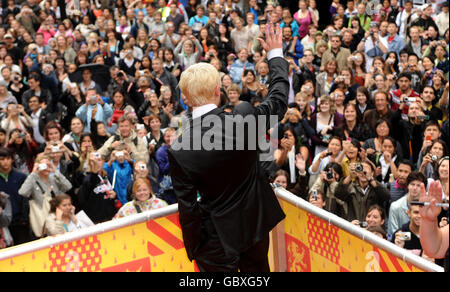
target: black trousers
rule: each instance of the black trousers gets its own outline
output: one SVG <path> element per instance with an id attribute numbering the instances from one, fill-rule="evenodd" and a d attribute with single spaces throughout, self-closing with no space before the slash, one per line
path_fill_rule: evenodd
<path id="1" fill-rule="evenodd" d="M 201 248 L 201 253 L 196 259 L 197 266 L 201 272 L 270 272 L 268 259 L 269 241 L 269 233 L 264 238 L 251 247 L 246 251 L 237 256 L 227 256 L 218 238 L 210 239 L 206 245 Z"/>

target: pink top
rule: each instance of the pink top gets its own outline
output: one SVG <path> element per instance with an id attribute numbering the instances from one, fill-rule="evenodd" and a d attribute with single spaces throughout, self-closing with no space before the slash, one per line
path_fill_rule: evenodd
<path id="1" fill-rule="evenodd" d="M 47 45 L 49 40 L 55 36 L 56 32 L 57 31 L 51 30 L 42 30 L 41 28 L 36 32 L 41 33 L 42 33 L 44 37 L 44 45 Z"/>
<path id="2" fill-rule="evenodd" d="M 299 35 L 299 39 L 303 39 L 308 33 L 309 29 L 309 27 L 312 22 L 311 12 L 309 10 L 307 17 L 300 19 L 299 17 L 300 13 L 299 12 L 301 11 L 299 11 L 294 14 L 294 19 L 298 22 L 299 28 L 299 32 L 298 30 Z"/>

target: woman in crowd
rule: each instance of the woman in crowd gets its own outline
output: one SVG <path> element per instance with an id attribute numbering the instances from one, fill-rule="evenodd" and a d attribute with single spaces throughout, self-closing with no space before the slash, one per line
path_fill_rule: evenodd
<path id="1" fill-rule="evenodd" d="M 295 130 L 291 128 L 286 128 L 288 129 L 284 129 L 282 136 L 283 137 L 280 142 L 280 148 L 275 150 L 274 157 L 277 165 L 282 169 L 283 169 L 289 173 L 291 179 L 289 184 L 295 184 L 297 175 L 295 169 L 295 157 L 298 152 L 299 154 L 299 146 L 298 141 L 296 138 Z"/>
<path id="2" fill-rule="evenodd" d="M 108 30 L 106 34 L 108 43 L 108 47 L 111 53 L 111 55 L 117 57 L 122 49 L 122 42 L 121 42 L 116 38 L 116 34 L 114 30 Z"/>
<path id="3" fill-rule="evenodd" d="M 316 77 L 316 88 L 315 95 L 318 96 L 328 95 L 333 84 L 333 81 L 337 78 L 338 74 L 339 74 L 337 65 L 337 61 L 333 59 L 331 59 L 326 63 L 324 65 L 324 72 L 319 73 Z"/>
<path id="4" fill-rule="evenodd" d="M 169 125 L 170 121 L 169 117 L 167 115 L 160 107 L 160 103 L 157 95 L 154 91 L 148 90 L 144 93 L 144 94 L 146 101 L 142 104 L 137 113 L 138 117 L 142 119 L 145 122 L 144 118 L 149 116 L 152 114 L 154 114 L 159 116 L 162 124 L 160 127 L 165 128 Z"/>
<path id="5" fill-rule="evenodd" d="M 168 71 L 172 73 L 178 80 L 180 76 L 182 71 L 181 70 L 181 65 L 177 62 L 175 62 L 175 56 L 173 50 L 169 48 L 166 48 L 164 51 L 164 56 L 163 60 L 164 64 L 164 68 Z"/>
<path id="6" fill-rule="evenodd" d="M 73 231 L 78 230 L 83 228 L 83 226 L 75 216 L 75 208 L 72 204 L 70 196 L 64 194 L 60 194 L 53 198 L 50 202 L 50 212 L 48 216 L 45 221 L 45 227 L 46 235 L 51 236 L 58 235 Z"/>
<path id="7" fill-rule="evenodd" d="M 259 83 L 258 79 L 257 79 L 254 71 L 252 70 L 244 70 L 242 76 L 242 89 L 241 100 L 249 102 L 256 97 L 266 98 L 264 97 L 268 94 L 268 90 L 266 86 Z"/>
<path id="8" fill-rule="evenodd" d="M 140 48 L 143 51 L 141 52 L 146 52 L 149 46 L 149 40 L 147 32 L 144 28 L 139 28 L 138 31 L 136 39 L 136 46 Z M 126 16 L 125 19 L 126 21 Z"/>
<path id="9" fill-rule="evenodd" d="M 105 170 L 103 169 L 104 161 L 100 153 L 96 152 L 89 153 L 89 170 L 83 180 L 83 182 L 77 193 L 77 197 L 81 208 L 95 224 L 111 220 L 117 211 L 115 205 L 116 194 L 108 177 Z"/>
<path id="10" fill-rule="evenodd" d="M 434 171 L 442 157 L 447 156 L 448 154 L 447 144 L 442 140 L 438 140 L 434 141 L 427 151 L 425 156 L 420 155 L 418 163 L 419 171 L 425 174 L 426 178 L 432 178 L 434 175 Z"/>
<path id="11" fill-rule="evenodd" d="M 354 138 L 360 141 L 361 145 L 368 139 L 372 136 L 371 132 L 367 124 L 362 123 L 362 117 L 361 113 L 357 110 L 357 105 L 349 103 L 345 106 L 344 113 L 344 121 L 341 127 L 338 135 L 346 139 L 350 138 Z"/>
<path id="12" fill-rule="evenodd" d="M 366 74 L 366 63 L 365 54 L 362 53 L 358 51 L 355 51 L 348 59 L 349 68 L 350 67 L 352 68 L 355 82 L 356 83 L 360 86 L 364 86 L 365 82 Z"/>
<path id="13" fill-rule="evenodd" d="M 2 94 L 2 89 L 0 85 L 0 108 L 3 108 L 2 104 L 8 103 L 12 100 L 9 93 L 13 95 L 16 100 L 21 100 L 21 98 L 25 91 L 29 90 L 29 85 L 25 84 L 23 79 L 21 75 L 13 72 L 11 77 L 12 81 L 7 87 L 7 91 L 3 91 L 3 93 Z M 6 99 L 4 98 L 7 97 Z"/>
<path id="14" fill-rule="evenodd" d="M 184 71 L 192 65 L 198 63 L 203 53 L 203 48 L 199 41 L 192 35 L 190 38 L 180 42 L 176 48 L 175 47 L 174 53 L 177 57 L 183 70 Z"/>
<path id="15" fill-rule="evenodd" d="M 14 103 L 9 103 L 7 107 L 7 117 L 1 121 L 1 127 L 9 133 L 15 129 L 19 129 L 23 131 L 27 131 L 27 129 L 31 128 L 33 124 L 31 117 L 25 112 L 23 105 Z"/>
<path id="16" fill-rule="evenodd" d="M 372 155 L 368 155 L 368 158 L 374 163 L 377 168 L 375 172 L 375 176 L 378 181 L 386 186 L 391 182 L 395 181 L 398 177 L 397 167 L 400 161 L 397 155 L 397 141 L 390 137 L 385 137 L 382 142 L 382 151 L 376 153 Z"/>
<path id="17" fill-rule="evenodd" d="M 50 209 L 50 200 L 58 194 L 67 192 L 72 188 L 72 184 L 67 180 L 53 164 L 48 156 L 44 154 L 39 154 L 36 158 L 32 173 L 27 178 L 19 190 L 19 194 L 24 197 L 30 199 L 30 222 L 34 235 L 38 238 L 43 235 L 43 229 L 45 220 Z"/>
<path id="18" fill-rule="evenodd" d="M 70 144 L 71 148 L 73 151 L 78 152 L 80 147 L 80 137 L 84 130 L 84 125 L 81 119 L 77 117 L 73 117 L 71 121 L 70 128 L 71 132 L 67 134 L 63 137 L 62 142 Z"/>
<path id="19" fill-rule="evenodd" d="M 37 143 L 33 140 L 31 136 L 28 132 L 19 130 L 20 129 L 15 129 L 10 132 L 7 147 L 13 151 L 14 162 L 15 168 L 19 169 L 22 173 L 28 174 L 32 172 L 34 164 L 34 160 L 37 153 L 38 147 Z"/>
<path id="20" fill-rule="evenodd" d="M 371 88 L 374 84 L 374 82 L 376 75 L 381 75 L 385 77 L 389 74 L 385 69 L 386 69 L 385 63 L 384 59 L 380 56 L 376 56 L 373 60 L 372 66 L 370 67 L 369 71 L 366 76 L 364 86 L 367 88 Z"/>
<path id="21" fill-rule="evenodd" d="M 340 200 L 335 197 L 334 195 L 336 188 L 343 177 L 343 172 L 342 168 L 340 164 L 335 162 L 330 162 L 320 173 L 320 174 L 314 183 L 311 187 L 311 190 L 315 190 L 319 193 L 324 194 L 325 201 L 326 205 L 325 205 L 324 209 L 343 218 L 345 218 L 348 212 L 347 204 Z"/>
<path id="22" fill-rule="evenodd" d="M 299 26 L 299 39 L 302 39 L 307 35 L 308 31 L 310 25 L 313 24 L 318 27 L 318 23 L 317 18 L 314 13 L 311 12 L 308 8 L 307 1 L 303 0 L 299 0 L 299 9 L 294 15 L 294 19 L 298 22 Z"/>
<path id="23" fill-rule="evenodd" d="M 361 145 L 359 141 L 355 139 L 350 139 L 343 141 L 343 145 L 342 149 L 343 149 L 337 158 L 338 163 L 340 160 L 344 175 L 346 178 L 350 174 L 351 170 L 351 165 L 356 165 L 366 158 L 366 153 L 362 150 Z"/>
<path id="24" fill-rule="evenodd" d="M 363 147 L 368 155 L 373 155 L 376 153 L 383 153 L 382 146 L 383 141 L 386 137 L 391 136 L 392 130 L 391 123 L 385 119 L 381 119 L 376 122 L 375 127 L 375 137 L 369 139 L 365 141 Z M 400 143 L 396 140 L 396 154 L 400 162 L 403 157 L 403 151 Z"/>
<path id="25" fill-rule="evenodd" d="M 351 101 L 354 101 L 356 97 L 356 91 L 357 89 L 360 85 L 356 83 L 354 77 L 352 69 L 351 69 L 347 67 L 346 68 L 342 68 L 340 72 L 340 75 L 336 77 L 333 84 L 330 89 L 330 92 L 334 92 L 335 90 L 339 88 L 340 89 L 344 92 L 345 96 L 345 103 L 347 103 Z"/>
<path id="26" fill-rule="evenodd" d="M 315 148 L 314 154 L 315 156 L 326 149 L 329 143 L 329 141 L 335 130 L 341 125 L 343 117 L 339 114 L 335 112 L 334 103 L 329 96 L 324 95 L 320 97 L 320 101 L 318 105 L 318 111 L 312 115 L 310 125 L 314 129 L 315 133 L 311 138 L 312 144 Z"/>
<path id="27" fill-rule="evenodd" d="M 367 214 L 365 218 L 365 221 L 361 222 L 358 220 L 354 220 L 353 219 L 352 224 L 357 225 L 361 227 L 366 229 L 378 227 L 385 231 L 385 227 L 386 213 L 384 209 L 381 206 L 377 205 L 373 205 L 368 208 Z"/>
<path id="28" fill-rule="evenodd" d="M 278 126 L 278 140 L 281 140 L 284 136 L 286 129 L 292 129 L 294 132 L 294 137 L 299 151 L 304 158 L 308 160 L 310 155 L 309 150 L 310 146 L 309 143 L 308 132 L 313 132 L 309 125 L 308 120 L 303 118 L 299 110 L 299 106 L 295 103 L 291 103 L 293 104 L 289 104 L 288 109 L 283 119 Z"/>
<path id="29" fill-rule="evenodd" d="M 149 151 L 151 155 L 151 157 L 155 158 L 156 151 L 158 150 L 160 146 L 164 143 L 163 134 L 161 130 L 161 120 L 159 116 L 158 115 L 150 114 L 152 115 L 148 116 L 147 123 L 149 124 L 146 124 L 149 129 L 149 132 L 147 136 L 147 141 L 149 141 Z"/>
<path id="30" fill-rule="evenodd" d="M 44 128 L 43 135 L 45 141 L 46 142 L 39 146 L 38 153 L 40 153 L 44 151 L 46 147 L 51 146 L 56 146 L 62 139 L 64 135 L 64 129 L 57 123 L 53 121 L 51 121 L 46 124 Z"/>
<path id="31" fill-rule="evenodd" d="M 61 35 L 57 37 L 57 52 L 58 52 L 60 56 L 62 56 L 67 63 L 74 63 L 74 61 L 77 55 L 73 48 L 67 45 L 67 41 L 65 36 Z"/>
<path id="32" fill-rule="evenodd" d="M 366 87 L 362 86 L 361 86 L 357 88 L 356 95 L 356 103 L 357 109 L 361 117 L 362 116 L 363 117 L 366 111 L 370 110 L 374 108 L 375 108 L 370 94 Z"/>
<path id="33" fill-rule="evenodd" d="M 146 178 L 139 178 L 133 183 L 132 194 L 132 201 L 128 202 L 120 208 L 120 209 L 114 217 L 114 219 L 122 218 L 128 216 L 135 214 L 168 206 L 166 202 L 156 197 L 153 193 L 149 180 Z"/>
<path id="34" fill-rule="evenodd" d="M 335 110 L 336 108 L 336 113 L 341 114 L 339 115 L 344 115 L 344 111 L 345 105 L 344 107 L 345 96 L 345 92 L 343 89 L 339 88 L 337 88 L 331 93 L 330 94 L 331 97 L 334 102 Z"/>
<path id="35" fill-rule="evenodd" d="M 108 123 L 109 133 L 113 133 L 116 131 L 119 118 L 126 114 L 133 113 L 135 112 L 134 107 L 129 104 L 128 105 L 128 100 L 120 90 L 118 90 L 113 93 L 112 97 L 113 105 L 113 114 Z"/>
<path id="36" fill-rule="evenodd" d="M 399 69 L 398 67 L 399 61 L 398 56 L 396 52 L 389 52 L 387 56 L 384 72 L 386 72 L 389 74 L 397 74 L 399 73 Z"/>

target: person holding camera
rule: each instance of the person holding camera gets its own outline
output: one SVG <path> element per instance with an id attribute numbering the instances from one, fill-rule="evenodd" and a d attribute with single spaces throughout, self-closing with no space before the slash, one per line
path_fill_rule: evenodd
<path id="1" fill-rule="evenodd" d="M 38 146 L 29 133 L 18 129 L 15 129 L 10 132 L 8 141 L 7 148 L 11 150 L 13 154 L 15 168 L 19 169 L 23 174 L 28 174 L 32 171 L 34 164 L 34 159 L 36 154 L 38 150 Z"/>
<path id="2" fill-rule="evenodd" d="M 440 139 L 438 139 L 432 143 L 431 147 L 429 147 L 427 152 L 423 157 L 422 152 L 419 156 L 418 165 L 420 172 L 424 173 L 427 178 L 431 178 L 434 177 L 435 170 L 438 166 L 439 162 L 444 156 L 448 155 L 448 150 L 446 142 Z"/>
<path id="3" fill-rule="evenodd" d="M 327 150 L 321 152 L 315 156 L 312 163 L 308 170 L 309 174 L 311 175 L 311 179 L 316 180 L 316 176 L 320 174 L 325 167 L 331 162 L 337 162 L 337 158 L 342 150 L 342 138 L 335 136 L 330 138 Z"/>
<path id="4" fill-rule="evenodd" d="M 375 180 L 374 175 L 376 169 L 372 162 L 368 160 L 364 160 L 360 163 L 350 163 L 350 175 L 344 178 L 338 185 L 335 192 L 335 197 L 347 203 L 348 205 L 348 214 L 346 219 L 349 221 L 357 220 L 364 221 L 369 207 L 376 204 L 386 209 L 390 199 L 390 193 L 386 188 Z"/>
<path id="5" fill-rule="evenodd" d="M 165 201 L 158 198 L 154 195 L 149 181 L 145 178 L 139 178 L 133 183 L 132 192 L 132 201 L 128 202 L 122 206 L 113 219 L 121 218 L 135 214 L 168 206 L 168 205 Z"/>
<path id="6" fill-rule="evenodd" d="M 391 106 L 391 110 L 394 111 L 400 110 L 402 114 L 402 118 L 406 120 L 408 119 L 408 111 L 410 104 L 414 102 L 419 101 L 420 95 L 411 88 L 411 84 L 412 78 L 410 74 L 405 72 L 401 72 L 397 78 L 398 90 L 390 90 Z"/>
<path id="7" fill-rule="evenodd" d="M 104 122 L 106 125 L 106 121 L 112 116 L 113 112 L 111 106 L 107 103 L 105 103 L 95 88 L 91 88 L 87 90 L 86 103 L 77 109 L 76 116 L 81 119 L 83 123 L 86 127 L 85 126 L 85 131 L 90 132 L 90 129 L 92 117 L 95 117 L 95 120 L 99 122 Z"/>
<path id="8" fill-rule="evenodd" d="M 331 162 L 321 171 L 320 175 L 310 189 L 322 193 L 326 204 L 323 208 L 324 209 L 342 218 L 347 218 L 348 212 L 348 204 L 345 202 L 335 197 L 335 193 L 336 189 L 340 182 L 343 177 L 343 171 L 341 165 L 335 162 Z"/>
<path id="9" fill-rule="evenodd" d="M 23 105 L 14 103 L 9 103 L 7 109 L 7 117 L 2 120 L 0 124 L 1 128 L 5 129 L 9 134 L 15 129 L 19 129 L 25 131 L 33 126 L 33 122 L 29 115 L 26 113 Z"/>
<path id="10" fill-rule="evenodd" d="M 126 149 L 130 155 L 131 158 L 135 160 L 143 160 L 148 161 L 149 156 L 147 146 L 142 138 L 139 138 L 134 128 L 134 122 L 131 116 L 127 115 L 124 115 L 118 119 L 118 130 L 117 134 L 111 136 L 103 145 L 99 150 L 99 151 L 104 157 L 108 157 L 113 151 L 118 149 L 118 147 L 124 147 L 125 144 Z"/>
<path id="11" fill-rule="evenodd" d="M 67 192 L 72 188 L 72 184 L 61 173 L 54 165 L 51 161 L 50 157 L 44 154 L 39 154 L 36 158 L 32 173 L 27 178 L 19 190 L 19 194 L 24 197 L 30 199 L 30 222 L 34 235 L 38 238 L 42 236 L 45 219 L 46 219 L 50 209 L 50 200 L 58 194 Z"/>
<path id="12" fill-rule="evenodd" d="M 384 232 L 385 235 L 386 233 L 384 224 L 386 219 L 386 213 L 384 209 L 380 206 L 378 205 L 373 205 L 371 206 L 370 206 L 367 212 L 365 219 L 365 221 L 353 220 L 351 223 L 360 227 L 368 230 L 370 228 L 381 228 Z"/>
<path id="13" fill-rule="evenodd" d="M 22 78 L 20 74 L 16 72 L 12 72 L 12 82 L 8 84 L 7 90 L 15 97 L 17 101 L 21 99 L 22 95 L 29 89 L 29 86 L 24 83 Z M 0 101 L 1 99 L 1 94 L 0 96 Z"/>
<path id="14" fill-rule="evenodd" d="M 427 185 L 427 180 L 423 173 L 416 171 L 414 171 L 408 175 L 406 185 L 407 190 L 407 194 L 394 202 L 391 203 L 389 210 L 389 219 L 387 229 L 388 234 L 394 235 L 397 230 L 399 229 L 410 220 L 407 214 L 408 209 L 409 211 L 411 201 L 418 201 L 420 194 L 420 185 L 422 184 Z"/>
<path id="15" fill-rule="evenodd" d="M 401 228 L 394 232 L 391 242 L 398 246 L 411 251 L 420 256 L 422 255 L 422 246 L 419 239 L 420 235 L 421 216 L 420 213 L 420 206 L 415 206 L 413 205 L 408 209 L 407 214 L 409 218 L 409 222 L 401 226 Z"/>
<path id="16" fill-rule="evenodd" d="M 134 163 L 134 168 L 132 180 L 128 183 L 127 188 L 127 201 L 133 201 L 132 195 L 133 193 L 132 189 L 134 184 L 137 179 L 142 178 L 149 180 L 151 188 L 154 194 L 159 194 L 158 174 L 159 170 L 157 167 L 155 168 L 156 162 L 150 162 L 150 163 L 141 160 Z"/>
<path id="17" fill-rule="evenodd" d="M 124 205 L 128 202 L 126 192 L 128 184 L 132 178 L 133 172 L 133 166 L 134 162 L 131 157 L 128 151 L 125 148 L 127 147 L 117 147 L 116 150 L 112 151 L 109 161 L 105 163 L 104 167 L 112 184 L 112 186 L 117 195 L 118 200 Z"/>
<path id="18" fill-rule="evenodd" d="M 102 156 L 99 152 L 90 152 L 88 160 L 88 171 L 77 193 L 77 197 L 81 208 L 95 224 L 111 220 L 115 214 L 117 210 L 115 206 L 116 194 L 105 170 L 103 167 L 105 162 Z"/>
<path id="19" fill-rule="evenodd" d="M 83 228 L 83 225 L 78 220 L 75 216 L 75 208 L 72 204 L 70 196 L 64 194 L 60 194 L 53 198 L 50 202 L 50 211 L 48 216 L 45 221 L 45 234 L 48 236 L 52 236 L 62 234 L 73 231 Z"/>

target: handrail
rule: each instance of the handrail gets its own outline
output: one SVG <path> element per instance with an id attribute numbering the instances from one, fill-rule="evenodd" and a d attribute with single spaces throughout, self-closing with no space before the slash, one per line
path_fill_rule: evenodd
<path id="1" fill-rule="evenodd" d="M 279 198 L 297 207 L 302 209 L 327 222 L 334 225 L 351 234 L 379 248 L 384 250 L 408 263 L 412 264 L 425 271 L 436 272 L 444 272 L 443 268 L 409 252 L 371 233 L 364 229 L 360 228 L 341 218 L 331 213 L 317 207 L 300 198 L 280 187 L 273 189 Z M 34 241 L 26 244 L 13 247 L 0 251 L 0 261 L 39 250 L 63 244 L 106 232 L 133 225 L 174 214 L 178 211 L 178 205 L 174 204 L 166 207 L 106 222 L 93 226 L 65 234 Z"/>
<path id="2" fill-rule="evenodd" d="M 392 243 L 379 237 L 368 231 L 352 224 L 346 220 L 325 210 L 319 208 L 302 199 L 281 187 L 273 189 L 278 197 L 316 216 L 330 224 L 334 225 L 347 232 L 373 245 L 386 251 L 408 263 L 412 264 L 425 271 L 432 272 L 444 272 L 443 268 L 399 247 Z"/>
<path id="3" fill-rule="evenodd" d="M 51 248 L 58 245 L 70 242 L 109 231 L 137 224 L 146 222 L 150 220 L 167 216 L 178 212 L 178 204 L 168 206 L 154 210 L 147 211 L 142 213 L 102 223 L 79 230 L 52 237 L 48 237 L 44 239 L 31 242 L 24 245 L 21 245 L 3 250 L 0 253 L 0 261 L 13 257 L 50 247 Z"/>

